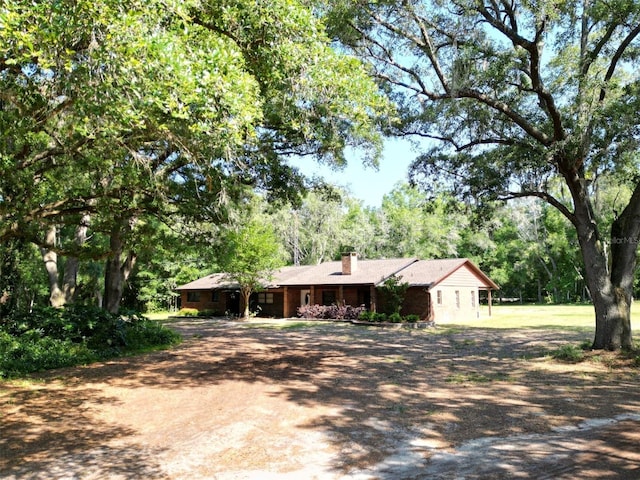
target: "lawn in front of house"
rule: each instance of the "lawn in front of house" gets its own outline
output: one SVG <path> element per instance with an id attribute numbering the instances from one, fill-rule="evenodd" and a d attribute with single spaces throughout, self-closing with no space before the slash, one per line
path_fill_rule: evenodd
<path id="1" fill-rule="evenodd" d="M 579 330 L 583 329 L 591 331 L 595 328 L 595 314 L 592 304 L 542 305 L 492 305 L 492 315 L 488 317 L 488 308 L 485 304 L 481 308 L 481 315 L 479 319 L 473 318 L 466 320 L 456 321 L 455 324 L 468 327 L 491 328 L 566 328 Z M 632 304 L 632 326 L 634 330 L 640 327 L 637 319 L 634 323 L 634 308 Z"/>
<path id="2" fill-rule="evenodd" d="M 464 320 L 457 320 L 451 323 L 437 322 L 438 325 L 451 327 L 456 326 L 503 329 L 534 328 L 569 329 L 576 331 L 594 332 L 595 324 L 595 316 L 592 304 L 584 304 L 542 305 L 536 304 L 512 305 L 493 305 L 491 317 L 488 316 L 488 306 L 482 305 L 480 311 L 480 318 L 471 318 Z M 150 319 L 167 321 L 171 314 L 167 312 L 146 314 Z M 635 306 L 632 304 L 632 331 L 640 331 L 640 320 L 634 319 Z"/>

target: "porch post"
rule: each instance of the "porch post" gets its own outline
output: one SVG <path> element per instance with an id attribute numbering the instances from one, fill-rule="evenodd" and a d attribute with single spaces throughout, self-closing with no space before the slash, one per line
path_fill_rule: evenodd
<path id="1" fill-rule="evenodd" d="M 491 289 L 488 289 L 488 311 L 489 317 L 491 317 L 492 311 L 492 293 Z"/>
<path id="2" fill-rule="evenodd" d="M 315 299 L 315 286 L 313 285 L 311 285 L 309 289 L 310 289 L 310 297 L 309 301 L 310 305 L 314 305 L 317 303 Z"/>
<path id="3" fill-rule="evenodd" d="M 289 309 L 288 292 L 288 287 L 286 286 L 284 287 L 283 296 L 283 317 L 287 319 L 290 315 Z"/>
<path id="4" fill-rule="evenodd" d="M 377 311 L 377 307 L 376 302 L 377 304 L 376 293 L 376 289 L 374 284 L 370 288 L 370 301 L 371 305 L 370 306 L 370 310 L 371 312 L 375 312 Z"/>
<path id="5" fill-rule="evenodd" d="M 338 294 L 337 305 L 339 306 L 343 305 L 344 301 L 344 292 L 343 285 L 340 285 L 338 290 Z"/>

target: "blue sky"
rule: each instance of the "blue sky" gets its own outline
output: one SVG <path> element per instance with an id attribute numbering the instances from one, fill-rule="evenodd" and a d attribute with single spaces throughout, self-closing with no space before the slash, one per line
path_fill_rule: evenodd
<path id="1" fill-rule="evenodd" d="M 325 166 L 320 165 L 308 159 L 292 162 L 307 176 L 317 175 L 323 177 L 329 183 L 345 187 L 353 197 L 363 200 L 365 206 L 380 207 L 384 195 L 388 193 L 399 183 L 408 181 L 408 167 L 418 154 L 411 147 L 408 141 L 396 139 L 385 140 L 385 146 L 378 170 L 363 165 L 359 158 L 349 158 L 347 167 L 343 170 L 335 171 Z"/>

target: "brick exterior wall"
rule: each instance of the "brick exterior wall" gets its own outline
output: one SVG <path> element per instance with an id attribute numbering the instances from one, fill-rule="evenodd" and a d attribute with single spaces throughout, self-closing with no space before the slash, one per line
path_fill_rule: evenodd
<path id="1" fill-rule="evenodd" d="M 250 298 L 250 312 L 258 312 L 258 316 L 267 317 L 282 317 L 284 310 L 284 292 L 265 291 L 263 292 L 253 293 Z M 267 299 L 272 300 L 272 303 L 267 303 Z M 264 302 L 260 300 L 265 300 Z"/>
<path id="2" fill-rule="evenodd" d="M 428 291 L 423 287 L 410 287 L 407 291 L 400 313 L 403 315 L 408 315 L 410 314 L 419 315 L 420 319 L 426 321 L 431 320 L 430 295 Z"/>
<path id="3" fill-rule="evenodd" d="M 199 311 L 210 311 L 221 315 L 230 309 L 231 303 L 229 297 L 229 292 L 223 291 L 217 291 L 217 300 L 214 302 L 214 291 L 210 290 L 196 290 L 192 291 L 181 291 L 181 308 L 191 308 L 196 309 Z"/>

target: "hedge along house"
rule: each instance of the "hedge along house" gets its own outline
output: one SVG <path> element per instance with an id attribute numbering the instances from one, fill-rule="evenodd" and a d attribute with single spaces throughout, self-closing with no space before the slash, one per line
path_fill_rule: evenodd
<path id="1" fill-rule="evenodd" d="M 414 258 L 371 260 L 359 260 L 356 253 L 343 254 L 341 261 L 327 262 L 317 265 L 293 267 L 284 267 L 275 273 L 274 278 L 263 291 L 252 294 L 250 308 L 261 316 L 280 317 L 296 317 L 298 307 L 308 304 L 364 306 L 371 311 L 385 311 L 385 300 L 381 287 L 393 275 L 409 285 L 401 311 L 402 315 L 417 314 L 421 319 L 443 322 L 480 317 L 480 292 L 485 290 L 491 315 L 491 291 L 499 287 L 468 259 L 421 260 Z M 239 314 L 241 307 L 239 303 L 239 287 L 226 279 L 224 274 L 216 273 L 179 287 L 182 307 L 208 311 L 214 314 Z"/>

